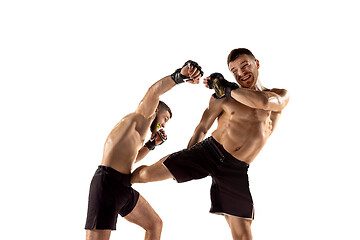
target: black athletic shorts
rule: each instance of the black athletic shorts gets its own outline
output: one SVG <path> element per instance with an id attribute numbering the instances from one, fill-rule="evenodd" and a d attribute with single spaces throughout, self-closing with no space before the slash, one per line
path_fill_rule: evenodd
<path id="1" fill-rule="evenodd" d="M 110 167 L 103 166 L 99 166 L 95 173 L 91 182 L 90 188 L 87 217 L 85 229 L 105 229 L 116 230 L 116 225 L 118 214 L 119 214 L 123 217 L 130 213 L 134 208 L 137 203 L 139 197 L 139 193 L 131 187 L 130 181 L 131 175 L 123 174 Z"/>
<path id="2" fill-rule="evenodd" d="M 172 174 L 177 182 L 184 182 L 195 179 L 200 179 L 210 175 L 212 177 L 211 198 L 212 205 L 210 211 L 212 213 L 225 214 L 250 219 L 254 219 L 253 202 L 249 187 L 248 176 L 247 172 L 249 167 L 247 163 L 241 161 L 235 158 L 223 148 L 221 144 L 216 141 L 212 136 L 196 144 L 190 148 L 171 154 L 163 163 L 169 170 Z"/>

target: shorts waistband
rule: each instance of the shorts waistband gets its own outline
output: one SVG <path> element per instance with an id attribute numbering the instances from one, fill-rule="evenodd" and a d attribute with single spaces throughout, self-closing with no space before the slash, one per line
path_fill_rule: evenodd
<path id="1" fill-rule="evenodd" d="M 227 163 L 228 162 L 235 165 L 240 167 L 244 167 L 248 168 L 249 166 L 249 164 L 240 160 L 239 160 L 233 156 L 228 152 L 224 149 L 224 147 L 211 136 L 204 141 L 207 141 L 209 146 L 216 152 L 221 162 L 224 162 L 225 158 Z"/>
<path id="2" fill-rule="evenodd" d="M 131 177 L 131 175 L 129 174 L 125 174 L 121 173 L 118 171 L 110 167 L 102 165 L 99 165 L 97 170 L 95 174 L 95 175 L 100 172 L 103 171 L 108 173 L 113 177 L 119 181 L 125 186 L 126 186 L 130 187 L 131 185 L 130 181 Z"/>

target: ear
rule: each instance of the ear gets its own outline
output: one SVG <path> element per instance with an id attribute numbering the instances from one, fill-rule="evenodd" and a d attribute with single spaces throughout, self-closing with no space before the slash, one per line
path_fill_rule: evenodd
<path id="1" fill-rule="evenodd" d="M 155 113 L 158 113 L 158 106 L 155 111 Z"/>
<path id="2" fill-rule="evenodd" d="M 257 69 L 259 69 L 260 66 L 259 61 L 260 60 L 255 59 L 256 65 L 257 65 Z"/>

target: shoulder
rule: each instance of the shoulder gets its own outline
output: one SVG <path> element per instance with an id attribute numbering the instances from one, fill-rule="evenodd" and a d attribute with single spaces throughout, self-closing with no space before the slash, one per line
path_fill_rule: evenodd
<path id="1" fill-rule="evenodd" d="M 213 95 L 215 94 L 211 95 L 209 102 L 209 105 L 212 106 L 212 105 L 215 106 L 220 106 L 224 104 L 228 99 L 225 97 L 221 98 L 217 98 Z"/>
<path id="2" fill-rule="evenodd" d="M 220 99 L 214 97 L 214 95 L 211 95 L 209 102 L 209 106 L 208 109 L 211 110 L 217 111 L 223 109 L 224 104 L 229 100 L 225 97 Z"/>
<path id="3" fill-rule="evenodd" d="M 272 88 L 267 90 L 267 93 L 269 93 L 269 96 L 272 97 L 276 98 L 279 106 L 281 107 L 281 110 L 277 112 L 281 112 L 282 109 L 286 107 L 289 101 L 290 96 L 289 95 L 288 91 L 286 89 Z M 264 92 L 266 92 L 265 89 Z"/>
<path id="4" fill-rule="evenodd" d="M 209 105 L 207 109 L 206 110 L 209 114 L 213 115 L 217 115 L 217 116 L 221 115 L 224 110 L 224 109 L 226 105 L 229 101 L 230 99 L 226 98 L 228 97 L 220 98 L 215 98 L 213 94 L 210 98 L 209 103 Z"/>

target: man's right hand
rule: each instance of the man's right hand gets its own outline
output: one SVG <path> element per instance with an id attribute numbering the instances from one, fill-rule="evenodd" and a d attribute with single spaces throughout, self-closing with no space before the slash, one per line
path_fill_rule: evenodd
<path id="1" fill-rule="evenodd" d="M 187 82 L 194 84 L 198 84 L 201 76 L 203 76 L 203 71 L 201 70 L 201 66 L 200 66 L 195 62 L 191 60 L 188 60 L 183 66 L 183 67 L 176 70 L 171 76 L 171 77 L 177 85 L 178 84 L 186 81 Z"/>

